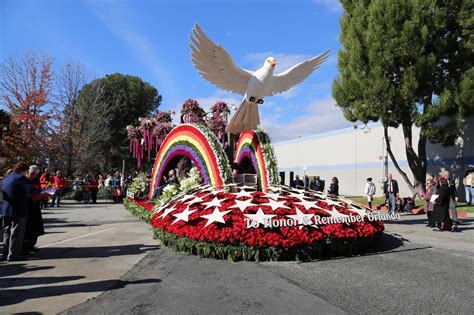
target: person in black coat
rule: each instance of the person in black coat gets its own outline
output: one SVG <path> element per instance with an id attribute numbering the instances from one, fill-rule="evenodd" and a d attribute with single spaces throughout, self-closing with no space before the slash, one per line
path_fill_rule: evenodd
<path id="1" fill-rule="evenodd" d="M 302 188 L 300 189 L 304 188 L 304 183 L 299 177 L 299 175 L 297 175 L 296 174 L 295 179 L 291 185 L 291 187 L 296 188 Z"/>
<path id="2" fill-rule="evenodd" d="M 395 213 L 396 207 L 396 200 L 399 195 L 399 189 L 398 184 L 396 180 L 392 179 L 392 174 L 388 174 L 387 179 L 384 183 L 384 192 L 386 199 L 388 203 L 388 209 L 389 213 Z"/>
<path id="3" fill-rule="evenodd" d="M 337 196 L 339 195 L 339 188 L 338 181 L 337 177 L 333 177 L 332 180 L 332 181 L 328 190 L 328 194 L 334 195 Z"/>
<path id="4" fill-rule="evenodd" d="M 324 190 L 324 181 L 321 180 L 319 176 L 315 176 L 315 179 L 311 182 L 310 187 L 311 189 L 316 191 L 323 192 Z"/>
<path id="5" fill-rule="evenodd" d="M 450 189 L 446 178 L 442 177 L 439 180 L 439 186 L 437 190 L 438 197 L 435 201 L 433 214 L 432 216 L 436 226 L 436 231 L 441 231 L 447 228 L 450 224 L 449 206 L 451 195 Z"/>
<path id="6" fill-rule="evenodd" d="M 2 260 L 14 261 L 22 259 L 21 253 L 25 231 L 26 219 L 28 212 L 28 197 L 34 191 L 26 176 L 30 167 L 21 161 L 15 165 L 13 173 L 4 178 L 2 187 L 3 199 L 2 209 L 3 225 L 3 240 L 4 244 L 3 249 Z"/>
<path id="7" fill-rule="evenodd" d="M 31 252 L 36 252 L 39 250 L 34 247 L 36 244 L 39 236 L 44 235 L 44 227 L 40 204 L 41 200 L 41 187 L 39 175 L 39 168 L 35 165 L 31 165 L 27 176 L 34 190 L 29 199 L 29 210 L 26 223 L 26 227 L 24 240 L 22 252 L 23 255 L 27 255 Z"/>

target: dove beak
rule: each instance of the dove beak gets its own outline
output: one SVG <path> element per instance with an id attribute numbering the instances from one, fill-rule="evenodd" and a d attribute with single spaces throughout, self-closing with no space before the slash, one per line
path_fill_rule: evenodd
<path id="1" fill-rule="evenodd" d="M 276 67 L 274 66 L 278 63 L 274 60 L 272 61 L 270 61 L 271 66 L 274 67 Z"/>

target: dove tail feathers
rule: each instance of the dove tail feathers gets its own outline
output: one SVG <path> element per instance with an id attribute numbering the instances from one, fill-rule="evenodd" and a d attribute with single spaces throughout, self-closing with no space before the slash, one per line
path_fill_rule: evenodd
<path id="1" fill-rule="evenodd" d="M 245 97 L 244 99 L 236 112 L 233 116 L 230 122 L 227 127 L 227 131 L 233 134 L 236 134 L 248 130 L 255 130 L 260 123 L 258 105 L 255 103 L 247 101 Z"/>

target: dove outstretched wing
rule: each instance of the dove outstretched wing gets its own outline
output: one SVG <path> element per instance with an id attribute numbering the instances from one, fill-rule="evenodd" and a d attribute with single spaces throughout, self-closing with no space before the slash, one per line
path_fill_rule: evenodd
<path id="1" fill-rule="evenodd" d="M 328 50 L 317 56 L 298 64 L 283 72 L 278 74 L 274 75 L 272 89 L 271 93 L 272 95 L 284 92 L 288 90 L 292 87 L 306 79 L 314 70 L 318 68 L 321 64 L 327 57 L 330 51 Z"/>
<path id="2" fill-rule="evenodd" d="M 213 84 L 223 89 L 243 95 L 245 94 L 248 82 L 252 75 L 252 72 L 238 67 L 234 62 L 229 54 L 223 47 L 209 39 L 199 26 L 200 25 L 196 24 L 190 36 L 191 44 L 189 45 L 191 50 L 191 58 L 194 65 L 198 70 L 202 77 Z"/>

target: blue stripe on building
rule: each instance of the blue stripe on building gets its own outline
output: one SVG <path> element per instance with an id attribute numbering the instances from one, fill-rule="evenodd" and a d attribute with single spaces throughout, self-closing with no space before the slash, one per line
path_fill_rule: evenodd
<path id="1" fill-rule="evenodd" d="M 365 169 L 379 169 L 384 166 L 383 160 L 378 162 L 360 163 L 334 164 L 330 165 L 310 165 L 306 167 L 306 171 L 325 171 L 342 170 Z M 454 164 L 463 164 L 468 167 L 474 167 L 474 156 L 465 157 L 432 159 L 428 159 L 428 167 L 439 166 L 451 166 Z M 300 167 L 296 167 L 280 168 L 279 171 L 284 172 L 300 172 L 304 171 L 302 166 Z M 409 166 L 407 160 L 398 161 L 399 166 L 403 168 L 408 168 Z M 395 168 L 394 164 L 390 161 L 388 164 L 389 168 Z"/>

